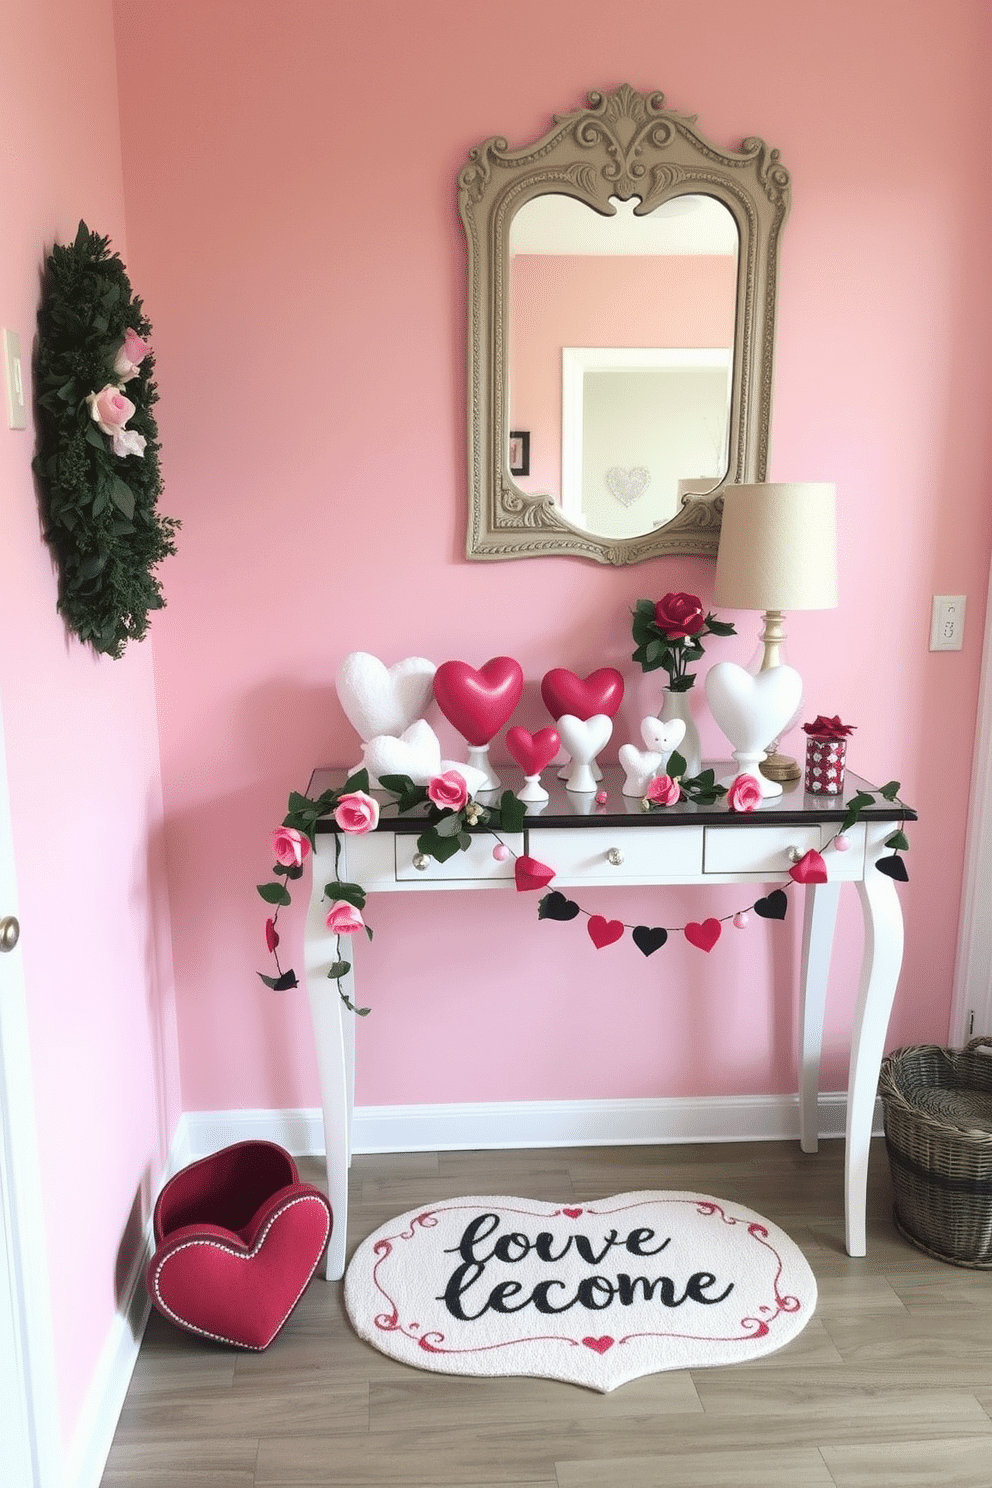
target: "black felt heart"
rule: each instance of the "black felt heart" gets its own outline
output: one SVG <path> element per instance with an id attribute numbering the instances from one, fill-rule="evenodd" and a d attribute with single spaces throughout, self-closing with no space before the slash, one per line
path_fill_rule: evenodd
<path id="1" fill-rule="evenodd" d="M 580 912 L 580 907 L 576 902 L 569 900 L 561 891 L 551 891 L 542 898 L 539 904 L 539 919 L 548 918 L 555 920 L 566 921 L 574 919 Z"/>
<path id="2" fill-rule="evenodd" d="M 781 920 L 785 918 L 788 910 L 788 898 L 783 890 L 774 890 L 770 895 L 755 902 L 753 907 L 756 914 L 761 917 L 770 919 Z"/>
<path id="3" fill-rule="evenodd" d="M 896 881 L 909 882 L 909 876 L 903 858 L 897 854 L 881 858 L 875 863 L 878 871 Z"/>
<path id="4" fill-rule="evenodd" d="M 668 932 L 664 928 L 639 925 L 632 932 L 632 938 L 635 944 L 644 955 L 648 956 L 665 944 L 668 938 Z"/>

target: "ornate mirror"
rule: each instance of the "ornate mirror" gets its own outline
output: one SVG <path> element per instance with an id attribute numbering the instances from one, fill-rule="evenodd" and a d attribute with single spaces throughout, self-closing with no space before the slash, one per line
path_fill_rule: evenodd
<path id="1" fill-rule="evenodd" d="M 778 246 L 789 205 L 789 177 L 774 150 L 749 137 L 738 152 L 723 151 L 696 131 L 694 117 L 666 111 L 662 93 L 639 94 L 626 84 L 611 94 L 590 93 L 587 108 L 555 119 L 555 128 L 532 145 L 513 152 L 501 137 L 475 147 L 459 178 L 459 208 L 468 239 L 469 557 L 490 559 L 567 554 L 623 565 L 665 553 L 716 553 L 724 484 L 764 480 L 767 462 Z"/>

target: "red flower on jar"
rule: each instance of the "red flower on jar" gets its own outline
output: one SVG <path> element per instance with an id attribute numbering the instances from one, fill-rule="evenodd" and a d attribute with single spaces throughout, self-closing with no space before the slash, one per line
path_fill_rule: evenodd
<path id="1" fill-rule="evenodd" d="M 748 774 L 741 774 L 736 777 L 728 788 L 727 796 L 729 809 L 738 812 L 748 812 L 756 810 L 760 805 L 763 798 L 760 784 L 755 777 Z"/>
<path id="2" fill-rule="evenodd" d="M 659 629 L 665 632 L 669 639 L 684 638 L 698 634 L 706 625 L 706 615 L 699 597 L 683 592 L 674 592 L 666 595 L 655 604 L 655 623 Z"/>
<path id="3" fill-rule="evenodd" d="M 811 737 L 830 740 L 841 740 L 847 738 L 854 730 L 855 726 L 842 723 L 838 714 L 828 717 L 824 715 L 818 715 L 813 721 L 802 725 L 803 731 Z"/>

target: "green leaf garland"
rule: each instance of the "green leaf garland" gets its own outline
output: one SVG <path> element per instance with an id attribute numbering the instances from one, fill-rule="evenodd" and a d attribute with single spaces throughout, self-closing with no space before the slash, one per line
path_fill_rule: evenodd
<path id="1" fill-rule="evenodd" d="M 158 396 L 153 378 L 154 358 L 149 352 L 121 390 L 135 407 L 127 428 L 146 441 L 143 453 L 114 454 L 111 438 L 96 426 L 86 399 L 121 380 L 113 366 L 129 329 L 146 339 L 152 330 L 118 255 L 110 252 L 108 239 L 95 234 L 81 221 L 73 244 L 54 247 L 48 257 L 38 319 L 39 341 L 35 380 L 39 450 L 33 462 L 41 493 L 45 537 L 55 556 L 59 574 L 58 608 L 70 630 L 100 653 L 119 659 L 129 641 L 141 641 L 147 633 L 150 612 L 164 607 L 161 586 L 153 571 L 166 557 L 174 554 L 178 521 L 156 511 L 162 489 L 157 426 L 151 410 Z"/>

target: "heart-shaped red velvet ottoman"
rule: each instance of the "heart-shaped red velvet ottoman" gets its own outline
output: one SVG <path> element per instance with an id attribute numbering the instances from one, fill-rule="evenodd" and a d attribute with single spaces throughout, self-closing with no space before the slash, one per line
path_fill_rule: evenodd
<path id="1" fill-rule="evenodd" d="M 223 1149 L 185 1168 L 165 1185 L 154 1208 L 154 1229 L 157 1247 L 147 1270 L 147 1288 L 153 1304 L 169 1320 L 198 1335 L 246 1349 L 264 1350 L 280 1332 L 317 1268 L 331 1232 L 332 1216 L 328 1198 L 316 1187 L 301 1182 L 291 1154 L 271 1142 L 245 1142 Z"/>

